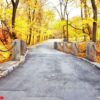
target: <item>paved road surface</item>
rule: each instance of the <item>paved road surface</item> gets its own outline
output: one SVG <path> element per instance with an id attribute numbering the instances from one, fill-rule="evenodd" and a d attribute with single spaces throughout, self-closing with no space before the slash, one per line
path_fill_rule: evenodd
<path id="1" fill-rule="evenodd" d="M 92 65 L 73 56 L 68 54 L 65 54 L 61 52 L 57 51 L 52 48 L 53 46 L 53 42 L 54 41 L 50 40 L 47 42 L 42 44 L 35 47 L 29 49 L 29 53 L 27 56 L 25 64 L 21 65 L 20 66 L 20 67 L 3 79 L 0 80 L 0 95 L 3 95 L 5 98 L 5 100 L 100 100 L 100 70 L 99 70 Z"/>

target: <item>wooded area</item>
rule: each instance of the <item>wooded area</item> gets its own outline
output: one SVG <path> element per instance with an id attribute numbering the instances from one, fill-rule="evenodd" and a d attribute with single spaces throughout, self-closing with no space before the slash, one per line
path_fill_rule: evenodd
<path id="1" fill-rule="evenodd" d="M 0 47 L 0 63 L 6 61 L 10 59 L 12 54 L 12 43 L 14 39 L 18 39 L 23 40 L 27 43 L 28 46 L 37 44 L 37 43 L 41 42 L 50 38 L 57 38 L 64 39 L 64 41 L 71 42 L 76 42 L 80 43 L 81 42 L 85 42 L 85 44 L 89 41 L 91 41 L 96 42 L 97 46 L 98 52 L 100 52 L 100 42 L 100 11 L 99 13 L 100 5 L 100 0 L 58 0 L 57 5 L 59 6 L 55 6 L 55 4 L 52 4 L 52 10 L 49 6 L 50 2 L 49 1 L 51 0 L 0 0 Z M 74 7 L 80 10 L 80 16 L 77 15 L 77 16 L 70 17 L 70 15 L 71 11 L 68 9 L 72 7 L 71 6 L 74 8 Z M 83 49 L 85 48 L 84 43 L 81 46 L 82 50 Z M 55 17 L 58 16 L 59 18 Z"/>

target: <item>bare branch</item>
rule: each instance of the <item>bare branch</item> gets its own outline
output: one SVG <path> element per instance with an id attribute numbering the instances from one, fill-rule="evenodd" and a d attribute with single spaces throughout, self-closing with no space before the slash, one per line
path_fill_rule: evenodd
<path id="1" fill-rule="evenodd" d="M 63 18 L 62 6 L 62 2 L 63 4 L 62 0 L 59 0 L 60 6 L 61 17 Z"/>
<path id="2" fill-rule="evenodd" d="M 56 8 L 58 7 L 53 7 L 57 12 L 60 17 L 60 20 L 62 18 L 60 13 L 58 9 Z"/>
<path id="3" fill-rule="evenodd" d="M 7 5 L 9 5 L 8 0 L 6 0 Z"/>
<path id="4" fill-rule="evenodd" d="M 19 0 L 16 0 L 14 3 L 14 0 L 11 0 L 13 6 L 18 6 Z"/>
<path id="5" fill-rule="evenodd" d="M 68 24 L 68 25 L 77 30 L 83 30 L 81 29 L 76 27 L 71 24 Z"/>

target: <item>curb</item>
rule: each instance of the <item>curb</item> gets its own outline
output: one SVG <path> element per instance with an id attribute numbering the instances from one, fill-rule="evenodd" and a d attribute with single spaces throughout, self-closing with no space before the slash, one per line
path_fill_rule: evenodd
<path id="1" fill-rule="evenodd" d="M 24 63 L 25 61 L 25 59 L 28 53 L 28 50 L 27 50 L 24 56 L 21 56 L 20 61 L 12 61 L 14 63 L 9 66 L 4 67 L 6 68 L 1 68 L 0 71 L 0 78 L 1 78 L 5 77 L 15 69 L 18 67 L 19 67 L 19 65 Z M 6 64 L 11 62 L 11 61 L 7 61 L 9 62 L 5 62 L 4 65 L 8 65 Z"/>
<path id="2" fill-rule="evenodd" d="M 75 57 L 88 63 L 92 65 L 93 65 L 100 70 L 100 63 L 94 62 L 91 61 L 85 58 L 78 57 L 74 55 L 73 56 Z M 71 53 L 71 55 L 72 55 L 72 54 Z"/>
<path id="3" fill-rule="evenodd" d="M 75 57 L 86 62 L 92 65 L 93 65 L 100 70 L 100 63 L 97 63 L 97 62 L 93 62 L 85 58 L 82 58 L 82 57 L 77 57 L 77 56 L 73 55 Z M 71 54 L 72 55 L 72 54 Z"/>
<path id="4" fill-rule="evenodd" d="M 79 59 L 84 61 L 92 65 L 93 65 L 100 70 L 100 63 L 97 63 L 97 62 L 93 62 L 85 58 L 82 58 L 82 57 L 77 57 L 77 56 L 73 55 L 75 57 Z M 66 54 L 68 54 L 67 52 Z M 65 53 L 65 52 L 64 52 Z M 71 54 L 72 55 L 72 54 Z"/>
<path id="5" fill-rule="evenodd" d="M 87 62 L 93 65 L 97 68 L 100 69 L 100 63 L 94 62 L 91 61 L 85 58 L 78 57 L 78 58 Z"/>

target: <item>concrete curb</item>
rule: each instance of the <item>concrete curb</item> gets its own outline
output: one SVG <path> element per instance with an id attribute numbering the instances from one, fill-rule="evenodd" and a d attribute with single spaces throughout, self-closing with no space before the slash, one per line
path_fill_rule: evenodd
<path id="1" fill-rule="evenodd" d="M 75 56 L 74 54 L 73 56 L 84 61 L 89 63 L 89 64 L 93 65 L 97 68 L 100 69 L 100 63 L 94 62 L 91 61 L 85 58 Z M 63 53 L 65 53 L 64 51 Z M 67 52 L 66 54 L 68 54 Z M 71 53 L 70 55 L 72 55 Z"/>
<path id="2" fill-rule="evenodd" d="M 2 64 L 1 64 L 0 68 L 1 66 L 0 71 L 0 78 L 6 77 L 7 75 L 13 71 L 15 70 L 13 69 L 17 69 L 15 68 L 19 67 L 19 65 L 25 62 L 25 59 L 28 53 L 28 50 L 27 50 L 24 56 L 21 56 L 20 61 L 9 61 Z"/>
<path id="3" fill-rule="evenodd" d="M 100 63 L 94 62 L 91 61 L 85 58 L 75 56 L 74 54 L 73 56 L 84 61 L 89 63 L 90 64 L 94 65 L 96 68 L 100 69 Z M 65 53 L 65 52 L 64 51 L 64 53 Z M 66 52 L 66 54 L 67 54 L 67 53 Z M 72 54 L 71 53 L 71 55 L 72 55 Z"/>
<path id="4" fill-rule="evenodd" d="M 100 69 L 100 63 L 94 62 L 91 61 L 85 58 L 78 57 L 78 58 L 87 62 L 93 65 L 97 68 Z"/>

